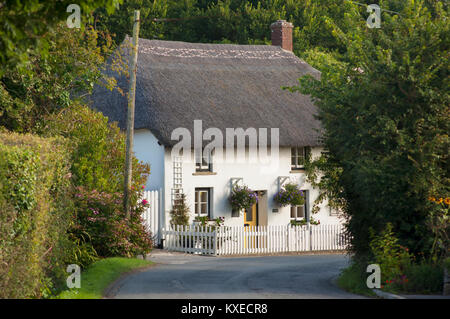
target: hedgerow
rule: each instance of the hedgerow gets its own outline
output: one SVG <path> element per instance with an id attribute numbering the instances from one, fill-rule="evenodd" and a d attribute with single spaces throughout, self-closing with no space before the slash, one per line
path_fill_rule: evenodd
<path id="1" fill-rule="evenodd" d="M 70 166 L 66 141 L 61 138 L 46 139 L 30 135 L 21 135 L 13 133 L 0 133 L 0 265 L 0 298 L 18 298 L 45 297 L 64 276 L 64 266 L 70 257 L 75 245 L 69 240 L 67 231 L 71 224 L 70 213 L 74 207 L 70 195 L 71 190 L 70 175 Z"/>

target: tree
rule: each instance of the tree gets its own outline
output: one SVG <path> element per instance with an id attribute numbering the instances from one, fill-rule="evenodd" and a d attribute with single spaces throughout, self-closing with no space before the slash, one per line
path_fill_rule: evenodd
<path id="1" fill-rule="evenodd" d="M 379 2 L 382 8 L 401 13 L 382 12 L 382 24 L 380 29 L 371 29 L 366 27 L 364 18 L 356 6 L 347 14 L 345 24 L 355 26 L 345 31 L 332 21 L 328 21 L 334 35 L 347 49 L 340 63 L 329 63 L 323 68 L 320 82 L 309 77 L 300 78 L 300 85 L 290 89 L 311 95 L 319 107 L 319 117 L 325 130 L 323 143 L 328 152 L 320 160 L 320 168 L 324 170 L 325 182 L 329 187 L 327 195 L 333 196 L 336 203 L 341 203 L 347 217 L 347 226 L 352 238 L 352 247 L 357 256 L 363 256 L 369 249 L 369 226 L 379 233 L 389 221 L 403 246 L 409 247 L 413 252 L 429 252 L 432 240 L 426 224 L 428 214 L 427 196 L 448 197 L 449 189 L 448 152 L 450 148 L 449 133 L 449 43 L 448 6 L 441 1 L 398 1 L 391 0 Z"/>
<path id="2" fill-rule="evenodd" d="M 162 34 L 164 25 L 152 20 L 155 18 L 162 18 L 166 17 L 169 2 L 160 0 L 127 0 L 120 7 L 120 9 L 110 14 L 108 12 L 105 8 L 100 8 L 95 11 L 94 16 L 94 27 L 98 30 L 108 31 L 112 36 L 116 44 L 120 44 L 128 33 L 130 36 L 133 29 L 133 22 L 134 10 L 140 10 L 140 37 L 148 39 L 159 38 L 163 38 Z"/>
<path id="3" fill-rule="evenodd" d="M 9 0 L 0 2 L 0 77 L 8 68 L 18 66 L 25 67 L 24 63 L 28 61 L 30 52 L 44 56 L 48 55 L 48 50 L 49 44 L 45 35 L 53 30 L 53 28 L 59 22 L 67 19 L 70 14 L 66 12 L 68 6 L 74 2 L 70 0 L 55 1 L 35 0 L 20 0 L 16 1 Z M 80 12 L 84 19 L 88 19 L 91 12 L 97 8 L 102 7 L 110 13 L 113 11 L 118 4 L 122 3 L 122 0 L 82 0 L 76 2 L 80 7 Z"/>
<path id="4" fill-rule="evenodd" d="M 41 133 L 45 123 L 45 118 L 50 115 L 61 111 L 75 101 L 80 101 L 91 91 L 95 83 L 101 83 L 111 89 L 115 86 L 115 79 L 104 75 L 103 70 L 106 57 L 111 53 L 114 47 L 108 34 L 100 32 L 88 27 L 81 30 L 68 29 L 64 24 L 60 24 L 45 36 L 48 47 L 49 55 L 45 56 L 33 50 L 29 55 L 26 69 L 18 66 L 11 66 L 0 78 L 0 125 L 10 130 L 21 132 L 34 132 Z"/>
<path id="5" fill-rule="evenodd" d="M 141 31 L 141 37 L 149 39 L 160 39 L 193 42 L 219 43 L 260 44 L 270 44 L 270 24 L 279 19 L 285 19 L 293 23 L 295 27 L 293 34 L 294 46 L 294 53 L 300 55 L 307 50 L 319 47 L 326 51 L 335 51 L 344 52 L 346 48 L 333 37 L 331 30 L 325 20 L 331 19 L 346 31 L 344 15 L 353 5 L 347 0 L 308 0 L 252 1 L 238 0 L 216 1 L 194 0 L 185 1 L 169 0 L 128 0 L 113 15 L 106 15 L 103 9 L 96 10 L 96 28 L 106 29 L 115 35 L 116 43 L 121 43 L 126 35 L 132 28 L 132 13 L 134 9 L 140 9 L 142 18 Z"/>

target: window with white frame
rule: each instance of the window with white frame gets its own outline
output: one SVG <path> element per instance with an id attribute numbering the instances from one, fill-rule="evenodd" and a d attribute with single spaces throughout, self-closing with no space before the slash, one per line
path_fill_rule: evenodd
<path id="1" fill-rule="evenodd" d="M 290 214 L 291 220 L 300 220 L 304 218 L 305 218 L 305 205 L 300 205 L 302 206 L 292 206 L 290 207 L 291 211 L 291 216 Z"/>
<path id="2" fill-rule="evenodd" d="M 196 150 L 195 153 L 195 166 L 196 172 L 212 172 L 213 169 L 212 164 L 212 152 L 204 151 L 206 150 L 202 149 L 201 152 Z"/>
<path id="3" fill-rule="evenodd" d="M 210 216 L 210 193 L 211 193 L 209 188 L 196 188 L 195 191 L 195 216 L 203 217 L 204 216 Z"/>
<path id="4" fill-rule="evenodd" d="M 311 152 L 311 148 L 307 146 L 305 147 L 292 147 L 291 150 L 291 169 L 294 170 L 303 169 L 304 167 L 305 162 Z"/>
<path id="5" fill-rule="evenodd" d="M 298 221 L 303 219 L 307 219 L 308 209 L 308 192 L 307 190 L 303 190 L 303 192 L 305 196 L 305 203 L 302 205 L 294 206 L 290 206 L 290 219 L 294 221 Z"/>

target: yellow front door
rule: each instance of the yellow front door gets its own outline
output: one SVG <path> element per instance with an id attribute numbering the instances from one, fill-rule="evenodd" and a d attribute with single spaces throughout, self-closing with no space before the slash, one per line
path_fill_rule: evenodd
<path id="1" fill-rule="evenodd" d="M 244 221 L 244 226 L 256 226 L 257 224 L 257 204 L 255 203 L 251 208 L 250 210 L 245 210 Z"/>
<path id="2" fill-rule="evenodd" d="M 246 234 L 244 242 L 245 248 L 256 248 L 257 246 L 257 242 L 256 238 L 254 234 L 255 230 L 254 226 L 257 226 L 257 204 L 255 203 L 249 210 L 245 210 L 244 219 L 244 226 L 246 226 Z"/>

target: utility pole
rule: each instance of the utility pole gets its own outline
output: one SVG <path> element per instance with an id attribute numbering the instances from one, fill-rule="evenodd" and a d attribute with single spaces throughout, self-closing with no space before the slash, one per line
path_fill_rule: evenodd
<path id="1" fill-rule="evenodd" d="M 126 156 L 124 180 L 124 201 L 123 203 L 127 219 L 130 217 L 130 194 L 132 179 L 132 161 L 133 139 L 134 130 L 135 108 L 135 100 L 136 78 L 137 67 L 138 47 L 139 26 L 140 20 L 140 11 L 135 9 L 134 14 L 133 39 L 132 47 L 130 51 L 129 66 L 129 76 L 130 80 L 129 85 L 128 99 L 127 122 Z"/>

